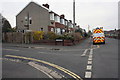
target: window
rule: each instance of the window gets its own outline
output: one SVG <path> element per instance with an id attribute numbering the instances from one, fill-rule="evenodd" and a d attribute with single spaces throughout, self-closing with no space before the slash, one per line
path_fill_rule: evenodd
<path id="1" fill-rule="evenodd" d="M 28 19 L 29 18 L 25 17 L 25 25 L 28 25 Z"/>
<path id="2" fill-rule="evenodd" d="M 60 19 L 61 24 L 65 24 L 65 20 L 64 19 Z"/>
<path id="3" fill-rule="evenodd" d="M 29 24 L 32 24 L 32 18 L 29 18 Z"/>
<path id="4" fill-rule="evenodd" d="M 51 22 L 51 25 L 54 25 L 54 22 Z"/>
<path id="5" fill-rule="evenodd" d="M 65 21 L 65 25 L 69 24 L 67 23 L 69 22 Z"/>
<path id="6" fill-rule="evenodd" d="M 32 20 L 29 20 L 29 24 L 32 24 Z"/>
<path id="7" fill-rule="evenodd" d="M 93 37 L 103 37 L 104 35 L 104 33 L 95 33 L 94 32 Z"/>
<path id="8" fill-rule="evenodd" d="M 54 20 L 54 13 L 50 13 L 50 20 Z"/>
<path id="9" fill-rule="evenodd" d="M 27 21 L 27 19 L 29 18 L 25 17 L 25 21 Z"/>
<path id="10" fill-rule="evenodd" d="M 61 29 L 60 28 L 56 28 L 56 32 L 59 36 L 61 33 Z"/>
<path id="11" fill-rule="evenodd" d="M 55 22 L 60 22 L 60 17 L 59 16 L 55 16 Z"/>
<path id="12" fill-rule="evenodd" d="M 54 28 L 51 28 L 51 31 L 54 32 Z"/>
<path id="13" fill-rule="evenodd" d="M 43 28 L 41 28 L 41 31 L 43 31 Z"/>

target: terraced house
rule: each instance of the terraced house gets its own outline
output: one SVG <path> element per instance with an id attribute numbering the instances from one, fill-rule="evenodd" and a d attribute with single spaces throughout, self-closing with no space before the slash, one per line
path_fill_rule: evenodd
<path id="1" fill-rule="evenodd" d="M 20 12 L 16 17 L 16 28 L 18 32 L 33 31 L 42 31 L 46 32 L 51 31 L 55 32 L 57 34 L 63 34 L 65 32 L 69 32 L 67 33 L 73 32 L 74 28 L 73 27 L 72 21 L 70 20 L 65 19 L 65 15 L 58 15 L 58 14 L 54 12 L 49 9 L 49 5 L 47 4 L 40 5 L 34 2 L 31 2 L 21 11 Z"/>

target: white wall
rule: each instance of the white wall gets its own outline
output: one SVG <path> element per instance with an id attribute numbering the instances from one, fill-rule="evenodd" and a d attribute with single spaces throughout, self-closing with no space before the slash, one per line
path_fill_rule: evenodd
<path id="1" fill-rule="evenodd" d="M 60 24 L 60 18 L 57 14 L 57 16 L 55 16 L 55 22 L 59 22 Z"/>
<path id="2" fill-rule="evenodd" d="M 61 24 L 64 24 L 65 26 L 65 20 L 64 19 L 60 19 Z"/>
<path id="3" fill-rule="evenodd" d="M 50 20 L 54 20 L 54 13 L 50 13 Z"/>

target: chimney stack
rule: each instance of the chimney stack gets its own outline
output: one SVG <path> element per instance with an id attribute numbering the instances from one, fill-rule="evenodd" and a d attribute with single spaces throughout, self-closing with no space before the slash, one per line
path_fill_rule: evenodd
<path id="1" fill-rule="evenodd" d="M 69 20 L 70 23 L 72 23 L 72 20 Z"/>
<path id="2" fill-rule="evenodd" d="M 65 17 L 65 15 L 63 14 L 59 16 L 64 19 Z"/>
<path id="3" fill-rule="evenodd" d="M 49 9 L 49 4 L 43 4 L 43 6 Z"/>
<path id="4" fill-rule="evenodd" d="M 80 28 L 79 24 L 77 27 Z"/>

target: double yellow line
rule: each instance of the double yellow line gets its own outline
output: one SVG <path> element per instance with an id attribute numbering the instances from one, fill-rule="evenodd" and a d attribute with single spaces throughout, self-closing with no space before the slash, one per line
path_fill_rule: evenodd
<path id="1" fill-rule="evenodd" d="M 62 71 L 67 74 L 69 75 L 77 80 L 83 80 L 81 77 L 74 73 L 60 66 L 47 62 L 46 61 L 40 60 L 33 58 L 29 58 L 21 56 L 9 55 L 4 55 L 7 57 L 16 58 L 23 59 L 30 60 L 38 62 L 45 64 L 46 64 L 55 68 Z"/>

